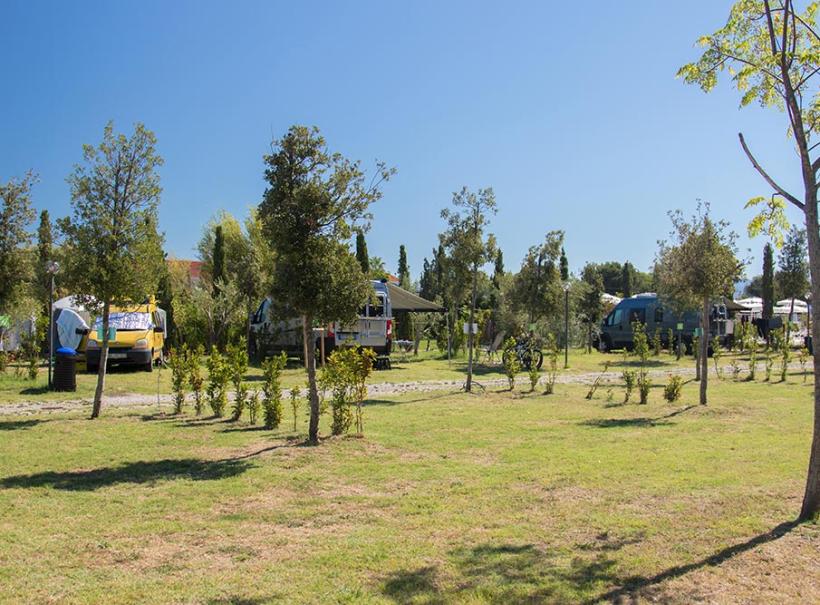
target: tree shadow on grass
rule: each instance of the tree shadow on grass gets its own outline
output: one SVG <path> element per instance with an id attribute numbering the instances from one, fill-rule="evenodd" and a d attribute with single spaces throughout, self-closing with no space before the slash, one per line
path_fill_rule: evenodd
<path id="1" fill-rule="evenodd" d="M 390 406 L 431 401 L 451 397 L 464 391 L 448 391 L 434 392 L 421 392 L 419 397 L 412 399 L 393 399 L 371 398 L 364 400 L 364 406 Z M 398 392 L 396 395 L 391 395 L 391 397 L 399 397 L 403 394 Z M 407 394 L 411 393 L 413 391 L 408 391 Z"/>
<path id="2" fill-rule="evenodd" d="M 579 425 L 600 428 L 648 427 L 667 426 L 676 424 L 669 420 L 676 416 L 696 407 L 695 405 L 690 405 L 658 417 L 609 418 L 601 419 L 591 419 L 580 422 Z"/>
<path id="3" fill-rule="evenodd" d="M 0 488 L 25 488 L 48 487 L 55 489 L 71 491 L 90 491 L 122 483 L 143 484 L 177 479 L 206 480 L 219 480 L 229 478 L 244 472 L 252 465 L 243 458 L 217 460 L 213 461 L 194 459 L 168 459 L 153 461 L 141 461 L 126 463 L 119 466 L 87 470 L 56 472 L 45 472 L 7 477 L 0 480 Z"/>
<path id="4" fill-rule="evenodd" d="M 33 419 L 29 419 L 27 420 L 0 421 L 0 431 L 6 431 L 28 429 L 45 422 L 49 422 L 47 420 Z"/>
<path id="5" fill-rule="evenodd" d="M 33 387 L 28 387 L 20 390 L 19 393 L 22 395 L 42 395 L 50 392 L 49 386 L 36 386 L 38 387 L 31 386 Z"/>

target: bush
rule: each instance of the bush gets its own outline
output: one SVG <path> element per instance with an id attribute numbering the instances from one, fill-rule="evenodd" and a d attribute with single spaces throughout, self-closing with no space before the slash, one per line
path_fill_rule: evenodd
<path id="1" fill-rule="evenodd" d="M 300 405 L 300 399 L 301 393 L 299 387 L 293 387 L 290 391 L 290 401 L 292 410 L 293 418 L 293 431 L 296 432 L 297 430 L 298 412 Z"/>
<path id="2" fill-rule="evenodd" d="M 677 375 L 672 375 L 664 389 L 664 398 L 667 402 L 672 403 L 678 401 L 682 393 L 683 379 Z"/>
<path id="3" fill-rule="evenodd" d="M 259 392 L 255 389 L 254 389 L 249 392 L 247 403 L 247 407 L 249 416 L 249 420 L 250 424 L 255 425 L 257 422 L 258 415 L 260 408 Z"/>
<path id="4" fill-rule="evenodd" d="M 322 385 L 331 391 L 331 397 L 330 404 L 332 416 L 331 431 L 333 435 L 339 435 L 348 432 L 354 420 L 354 415 L 352 410 L 355 405 L 355 421 L 358 435 L 363 434 L 363 409 L 362 405 L 367 393 L 366 381 L 372 372 L 375 359 L 375 352 L 371 349 L 361 349 L 350 347 L 345 347 L 334 351 L 331 355 L 322 375 Z"/>
<path id="5" fill-rule="evenodd" d="M 807 348 L 804 347 L 799 350 L 798 357 L 799 362 L 801 367 L 801 371 L 803 378 L 804 384 L 807 380 L 806 364 L 810 356 Z"/>
<path id="6" fill-rule="evenodd" d="M 212 347 L 211 352 L 206 364 L 209 373 L 206 391 L 206 396 L 214 416 L 219 417 L 223 417 L 227 402 L 227 388 L 230 378 L 230 368 L 224 356 L 218 351 L 216 347 Z"/>
<path id="7" fill-rule="evenodd" d="M 28 380 L 36 380 L 38 375 L 39 365 L 39 352 L 38 337 L 36 333 L 27 333 L 22 336 L 21 349 L 22 359 L 26 362 L 27 376 Z"/>
<path id="8" fill-rule="evenodd" d="M 637 382 L 637 373 L 635 370 L 625 369 L 622 373 L 622 377 L 624 382 L 625 388 L 625 392 L 624 403 L 628 403 Z"/>
<path id="9" fill-rule="evenodd" d="M 550 333 L 547 338 L 546 343 L 546 355 L 548 364 L 547 375 L 547 380 L 545 384 L 545 394 L 553 394 L 557 377 L 559 365 L 560 350 L 554 334 Z"/>
<path id="10" fill-rule="evenodd" d="M 639 379 L 639 385 L 638 383 L 639 390 L 640 404 L 647 404 L 651 386 L 651 380 L 645 375 Z"/>
<path id="11" fill-rule="evenodd" d="M 240 419 L 248 401 L 248 396 L 249 390 L 247 386 L 241 382 L 234 392 L 234 397 L 232 407 L 232 412 L 231 421 L 237 421 Z"/>
<path id="12" fill-rule="evenodd" d="M 6 351 L 0 349 L 0 373 L 5 373 L 7 369 L 8 365 L 8 355 Z"/>
<path id="13" fill-rule="evenodd" d="M 746 341 L 749 353 L 749 374 L 746 380 L 755 381 L 756 372 L 757 354 L 758 347 L 756 335 L 754 335 Z"/>
<path id="14" fill-rule="evenodd" d="M 534 392 L 536 388 L 540 379 L 541 372 L 536 363 L 532 362 L 528 371 L 528 376 L 531 388 L 529 392 Z"/>
<path id="15" fill-rule="evenodd" d="M 637 376 L 637 384 L 639 391 L 640 404 L 644 404 L 648 403 L 648 396 L 651 384 L 647 372 L 646 365 L 649 355 L 649 345 L 645 325 L 640 322 L 636 322 L 632 323 L 633 335 L 634 350 L 640 361 L 640 370 Z"/>
<path id="16" fill-rule="evenodd" d="M 659 327 L 656 327 L 654 333 L 652 342 L 653 346 L 654 354 L 656 356 L 660 356 L 662 346 L 661 331 Z"/>
<path id="17" fill-rule="evenodd" d="M 176 349 L 172 348 L 169 352 L 168 361 L 168 365 L 171 369 L 172 389 L 174 396 L 174 414 L 182 414 L 186 396 L 186 384 L 188 377 L 188 354 L 187 347 L 183 346 L 184 347 Z"/>
<path id="18" fill-rule="evenodd" d="M 503 348 L 505 352 L 509 351 L 510 352 L 502 357 L 505 375 L 507 376 L 510 391 L 514 390 L 516 375 L 521 371 L 521 363 L 515 350 L 516 342 L 515 338 L 509 336 L 504 343 Z"/>
<path id="19" fill-rule="evenodd" d="M 280 425 L 283 414 L 282 406 L 281 377 L 281 372 L 286 365 L 287 357 L 283 351 L 279 356 L 268 358 L 262 363 L 263 377 L 263 400 L 262 402 L 265 428 L 270 429 L 276 428 Z"/>
<path id="20" fill-rule="evenodd" d="M 188 383 L 194 397 L 195 412 L 197 416 L 201 415 L 203 404 L 203 393 L 204 379 L 202 375 L 202 359 L 204 351 L 202 345 L 198 345 L 195 349 L 189 349 L 187 359 Z"/>
<path id="21" fill-rule="evenodd" d="M 722 356 L 722 348 L 719 339 L 716 334 L 712 339 L 710 345 L 712 349 L 712 354 L 718 379 L 723 379 L 722 369 L 720 365 L 720 360 Z"/>
<path id="22" fill-rule="evenodd" d="M 236 421 L 240 419 L 247 399 L 248 388 L 243 386 L 242 382 L 247 372 L 249 362 L 246 342 L 243 337 L 237 345 L 228 345 L 226 352 L 228 368 L 230 375 L 230 379 L 233 385 L 235 394 L 232 412 L 232 420 Z"/>

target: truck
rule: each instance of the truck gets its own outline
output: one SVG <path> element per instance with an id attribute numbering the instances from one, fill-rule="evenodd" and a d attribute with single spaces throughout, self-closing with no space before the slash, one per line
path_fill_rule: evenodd
<path id="1" fill-rule="evenodd" d="M 632 324 L 636 322 L 644 324 L 647 334 L 651 337 L 659 330 L 663 347 L 669 347 L 669 330 L 671 329 L 675 339 L 680 338 L 687 351 L 691 350 L 693 338 L 700 327 L 700 312 L 692 310 L 676 313 L 668 305 L 664 305 L 655 293 L 643 293 L 624 299 L 616 305 L 602 321 L 599 332 L 593 339 L 593 345 L 603 352 L 619 349 L 632 349 L 634 344 Z M 733 313 L 745 308 L 731 300 L 721 299 L 712 304 L 710 318 L 709 339 L 716 335 L 722 345 L 730 345 L 734 334 L 734 324 Z"/>
<path id="2" fill-rule="evenodd" d="M 394 319 L 390 291 L 385 281 L 371 280 L 374 296 L 362 304 L 357 319 L 350 323 L 334 322 L 328 326 L 323 335 L 318 333 L 312 345 L 318 349 L 322 346 L 321 339 L 324 338 L 325 355 L 329 355 L 335 347 L 345 345 L 359 346 L 373 349 L 378 356 L 388 356 L 392 348 Z M 282 352 L 300 358 L 304 352 L 302 326 L 301 318 L 288 317 L 288 310 L 278 310 L 272 299 L 268 296 L 261 303 L 250 319 L 249 353 L 254 359 Z"/>

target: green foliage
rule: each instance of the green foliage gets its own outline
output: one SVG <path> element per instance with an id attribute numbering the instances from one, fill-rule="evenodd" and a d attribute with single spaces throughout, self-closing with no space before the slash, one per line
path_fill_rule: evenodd
<path id="1" fill-rule="evenodd" d="M 365 236 L 362 231 L 357 231 L 356 236 L 355 251 L 355 255 L 364 275 L 369 275 L 370 271 L 369 256 Z"/>
<path id="2" fill-rule="evenodd" d="M 604 292 L 604 286 L 600 270 L 593 264 L 587 263 L 582 270 L 581 287 L 581 292 L 575 304 L 579 318 L 587 327 L 588 350 L 591 350 L 592 333 L 602 318 L 604 309 L 603 303 L 601 298 Z"/>
<path id="3" fill-rule="evenodd" d="M 36 331 L 32 333 L 27 332 L 22 335 L 21 344 L 21 348 L 22 360 L 26 362 L 27 378 L 30 380 L 36 380 L 38 376 L 39 366 L 39 340 Z"/>
<path id="4" fill-rule="evenodd" d="M 226 352 L 226 360 L 229 366 L 230 375 L 230 379 L 235 390 L 238 391 L 248 370 L 249 360 L 246 341 L 243 337 L 239 342 L 228 345 Z"/>
<path id="5" fill-rule="evenodd" d="M 182 348 L 172 348 L 169 352 L 167 363 L 171 371 L 171 377 L 172 389 L 174 396 L 174 414 L 182 414 L 186 396 L 186 383 L 189 378 L 189 350 L 184 344 Z"/>
<path id="6" fill-rule="evenodd" d="M 654 332 L 652 343 L 653 351 L 655 356 L 659 356 L 662 348 L 661 329 L 657 326 Z"/>
<path id="7" fill-rule="evenodd" d="M 249 388 L 244 383 L 240 382 L 234 392 L 234 397 L 232 405 L 232 412 L 231 421 L 238 421 L 241 417 L 249 401 Z"/>
<path id="8" fill-rule="evenodd" d="M 537 386 L 540 379 L 541 373 L 540 368 L 538 368 L 536 363 L 531 363 L 528 372 L 528 376 L 531 388 L 530 391 L 534 392 Z"/>
<path id="9" fill-rule="evenodd" d="M 218 293 L 221 284 L 225 279 L 225 244 L 222 225 L 215 226 L 212 265 L 212 281 L 215 294 Z"/>
<path id="10" fill-rule="evenodd" d="M 268 358 L 262 362 L 263 380 L 263 396 L 264 426 L 268 429 L 272 429 L 277 428 L 280 424 L 283 416 L 282 401 L 281 378 L 281 373 L 285 366 L 287 361 L 287 355 L 283 352 L 279 356 Z"/>
<path id="11" fill-rule="evenodd" d="M 332 416 L 331 431 L 333 435 L 340 435 L 348 432 L 354 421 L 354 409 L 357 434 L 363 435 L 363 403 L 367 394 L 366 382 L 372 372 L 376 356 L 372 349 L 363 349 L 352 347 L 344 347 L 335 350 L 331 355 L 322 373 L 321 384 L 331 392 L 330 405 Z"/>
<path id="12" fill-rule="evenodd" d="M 0 373 L 5 373 L 7 369 L 8 365 L 8 353 L 4 350 L 0 350 Z"/>
<path id="13" fill-rule="evenodd" d="M 763 271 L 761 284 L 763 304 L 762 315 L 763 319 L 770 319 L 773 314 L 773 309 L 775 297 L 774 290 L 774 266 L 772 246 L 767 242 L 764 247 L 763 256 Z"/>
<path id="14" fill-rule="evenodd" d="M 31 268 L 27 258 L 27 248 L 32 240 L 27 227 L 34 219 L 30 196 L 31 190 L 38 178 L 32 173 L 28 173 L 22 179 L 12 179 L 4 184 L 0 184 L 0 253 L 0 315 L 9 315 L 14 304 L 24 295 L 27 283 L 31 278 Z M 0 324 L 0 337 L 4 328 Z"/>
<path id="15" fill-rule="evenodd" d="M 552 231 L 547 233 L 542 244 L 530 247 L 522 263 L 520 270 L 513 278 L 511 297 L 514 308 L 527 313 L 531 321 L 537 321 L 554 313 L 562 307 L 563 293 L 559 263 L 564 236 L 563 231 Z"/>
<path id="16" fill-rule="evenodd" d="M 785 382 L 787 379 L 788 367 L 792 356 L 790 342 L 789 338 L 783 333 L 779 343 L 779 351 L 781 359 L 780 374 L 780 378 L 781 382 Z M 782 327 L 780 330 L 784 330 Z"/>
<path id="17" fill-rule="evenodd" d="M 632 393 L 637 383 L 638 379 L 637 371 L 628 369 L 624 369 L 622 372 L 622 378 L 624 382 L 625 390 L 624 403 L 628 403 L 630 399 Z"/>
<path id="18" fill-rule="evenodd" d="M 201 415 L 203 406 L 203 394 L 204 378 L 202 374 L 202 358 L 205 352 L 201 344 L 196 347 L 188 349 L 187 364 L 187 381 L 194 397 L 194 401 L 195 413 L 197 416 Z"/>
<path id="19" fill-rule="evenodd" d="M 227 389 L 230 379 L 230 367 L 225 357 L 220 353 L 216 347 L 212 347 L 206 364 L 208 371 L 208 377 L 206 391 L 206 397 L 209 404 L 215 417 L 223 417 L 227 404 Z"/>
<path id="20" fill-rule="evenodd" d="M 301 393 L 299 387 L 292 387 L 290 390 L 290 402 L 292 410 L 293 418 L 293 432 L 297 431 L 298 411 L 301 404 Z"/>
<path id="21" fill-rule="evenodd" d="M 805 347 L 801 347 L 798 353 L 798 360 L 801 367 L 801 371 L 804 384 L 807 380 L 807 375 L 806 368 L 807 362 L 810 356 L 808 349 Z"/>
<path id="22" fill-rule="evenodd" d="M 622 286 L 622 296 L 625 298 L 630 298 L 633 294 L 633 289 L 632 278 L 634 270 L 630 262 L 625 262 L 622 269 L 622 276 L 621 280 Z"/>
<path id="23" fill-rule="evenodd" d="M 737 356 L 736 355 L 732 357 L 730 366 L 732 374 L 733 380 L 737 381 L 740 375 L 741 369 Z"/>
<path id="24" fill-rule="evenodd" d="M 545 383 L 545 394 L 553 394 L 559 368 L 560 349 L 555 335 L 551 333 L 546 337 L 545 348 L 545 355 L 547 363 L 547 379 Z"/>
<path id="25" fill-rule="evenodd" d="M 673 403 L 679 400 L 682 392 L 683 384 L 683 380 L 681 376 L 677 375 L 671 375 L 667 384 L 664 388 L 664 398 L 668 403 Z"/>
<path id="26" fill-rule="evenodd" d="M 670 355 L 674 355 L 676 347 L 676 340 L 674 332 L 672 328 L 669 328 L 667 333 L 668 345 L 668 351 Z"/>
<path id="27" fill-rule="evenodd" d="M 754 381 L 756 376 L 757 356 L 758 349 L 757 336 L 754 331 L 754 327 L 749 324 L 751 337 L 747 341 L 747 346 L 749 354 L 748 369 L 749 374 L 748 375 L 747 380 Z"/>
<path id="28" fill-rule="evenodd" d="M 511 354 L 503 356 L 503 362 L 504 372 L 507 377 L 510 391 L 514 390 L 515 386 L 516 375 L 521 371 L 521 366 L 520 361 L 514 350 L 517 343 L 515 338 L 511 336 L 505 340 L 503 347 L 504 351 L 511 351 Z"/>
<path id="29" fill-rule="evenodd" d="M 794 226 L 789 233 L 780 253 L 779 264 L 779 271 L 776 275 L 780 291 L 780 296 L 794 300 L 796 298 L 803 298 L 809 289 L 809 269 L 806 257 L 807 245 L 806 231 Z"/>
<path id="30" fill-rule="evenodd" d="M 250 424 L 256 425 L 260 408 L 259 390 L 253 389 L 249 393 L 247 403 L 248 415 Z"/>
<path id="31" fill-rule="evenodd" d="M 774 359 L 771 353 L 771 348 L 768 346 L 766 346 L 764 356 L 764 361 L 765 375 L 764 382 L 770 382 L 774 361 Z"/>
<path id="32" fill-rule="evenodd" d="M 720 365 L 720 360 L 722 357 L 723 351 L 721 346 L 719 337 L 716 335 L 712 337 L 710 344 L 712 351 L 712 355 L 715 366 L 716 374 L 719 379 L 723 379 L 722 369 Z"/>

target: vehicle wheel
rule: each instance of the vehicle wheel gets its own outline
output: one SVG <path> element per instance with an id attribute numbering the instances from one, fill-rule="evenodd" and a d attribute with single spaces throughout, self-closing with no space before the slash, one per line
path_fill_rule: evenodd
<path id="1" fill-rule="evenodd" d="M 522 354 L 520 358 L 522 369 L 529 371 L 531 367 L 532 363 L 532 358 L 528 350 Z"/>
<path id="2" fill-rule="evenodd" d="M 154 358 L 154 352 L 152 349 L 150 361 L 145 365 L 144 370 L 149 373 L 153 371 L 153 367 L 154 361 L 153 356 Z"/>
<path id="3" fill-rule="evenodd" d="M 602 336 L 599 341 L 599 350 L 603 353 L 607 353 L 611 351 L 611 344 L 607 336 Z"/>
<path id="4" fill-rule="evenodd" d="M 97 365 L 91 365 L 87 364 L 86 369 L 87 373 L 92 374 L 97 374 L 99 370 L 99 366 Z"/>

